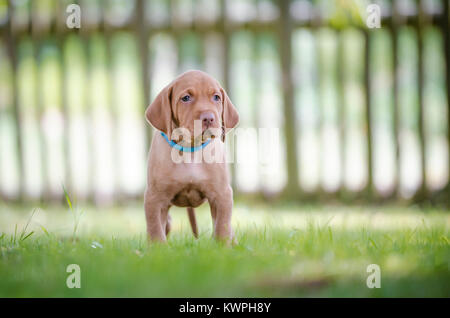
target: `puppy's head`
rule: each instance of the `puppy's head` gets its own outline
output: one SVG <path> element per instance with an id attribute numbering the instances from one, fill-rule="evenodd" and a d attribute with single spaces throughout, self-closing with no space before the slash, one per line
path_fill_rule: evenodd
<path id="1" fill-rule="evenodd" d="M 159 130 L 162 131 L 171 139 L 172 133 L 176 128 L 184 128 L 189 130 L 192 140 L 211 135 L 217 136 L 218 131 L 223 131 L 223 138 L 226 131 L 233 128 L 238 124 L 239 118 L 237 111 L 224 89 L 220 86 L 218 82 L 206 73 L 199 71 L 189 71 L 182 74 L 163 89 L 147 109 L 145 114 L 149 123 Z M 197 129 L 194 131 L 194 124 L 197 120 Z"/>

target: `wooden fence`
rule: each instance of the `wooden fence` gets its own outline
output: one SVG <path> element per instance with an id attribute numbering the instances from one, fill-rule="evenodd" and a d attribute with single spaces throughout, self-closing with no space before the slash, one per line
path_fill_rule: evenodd
<path id="1" fill-rule="evenodd" d="M 60 87 L 60 108 L 65 124 L 70 116 L 66 73 L 67 67 L 64 54 L 69 35 L 81 41 L 86 59 L 86 76 L 93 78 L 94 61 L 89 40 L 94 36 L 102 36 L 106 45 L 106 65 L 112 73 L 113 38 L 119 33 L 131 35 L 135 41 L 141 78 L 139 90 L 142 94 L 141 111 L 142 115 L 151 100 L 154 89 L 154 65 L 151 40 L 160 34 L 166 34 L 173 38 L 177 46 L 178 62 L 183 60 L 182 37 L 188 33 L 195 33 L 202 40 L 211 33 L 217 35 L 221 42 L 220 67 L 221 81 L 233 99 L 233 85 L 231 42 L 236 33 L 245 31 L 255 37 L 261 34 L 269 34 L 276 39 L 275 49 L 278 57 L 281 82 L 279 88 L 283 120 L 282 131 L 285 153 L 283 157 L 286 177 L 283 188 L 279 192 L 290 198 L 321 198 L 362 199 L 399 198 L 402 147 L 404 143 L 401 137 L 401 65 L 399 33 L 404 29 L 414 30 L 417 55 L 416 88 L 418 103 L 417 120 L 419 147 L 420 184 L 412 197 L 423 202 L 438 195 L 448 199 L 450 195 L 448 181 L 436 189 L 429 187 L 427 167 L 427 126 L 434 123 L 427 123 L 426 82 L 425 30 L 430 27 L 438 33 L 445 77 L 442 91 L 445 96 L 445 110 L 438 115 L 446 121 L 446 162 L 441 174 L 449 175 L 450 161 L 448 153 L 450 110 L 449 1 L 392 1 L 378 1 L 382 9 L 382 29 L 369 29 L 365 23 L 364 10 L 359 1 L 226 1 L 158 1 L 154 0 L 116 1 L 10 1 L 3 1 L 0 13 L 0 28 L 1 58 L 6 60 L 1 72 L 8 68 L 10 77 L 5 76 L 6 87 L 1 90 L 8 98 L 0 96 L 0 119 L 10 116 L 14 133 L 3 137 L 0 144 L 0 162 L 9 156 L 5 140 L 14 145 L 16 152 L 14 162 L 17 169 L 17 188 L 5 191 L 7 180 L 1 175 L 9 172 L 9 168 L 0 169 L 0 195 L 3 200 L 18 200 L 37 199 L 27 194 L 25 185 L 27 181 L 26 160 L 30 160 L 24 136 L 26 111 L 20 101 L 22 83 L 18 79 L 20 56 L 18 49 L 24 40 L 30 40 L 37 69 L 42 63 L 42 53 L 45 41 L 52 41 L 57 50 L 62 73 Z M 301 82 L 296 80 L 293 57 L 301 53 L 293 46 L 293 35 L 296 30 L 308 30 L 315 39 L 321 30 L 328 30 L 336 38 L 336 73 L 335 102 L 337 106 L 341 149 L 349 137 L 346 122 L 346 57 L 348 53 L 345 48 L 342 35 L 350 29 L 362 36 L 364 44 L 361 48 L 363 59 L 363 96 L 364 120 L 362 127 L 365 149 L 365 186 L 358 190 L 349 190 L 341 179 L 337 189 L 328 192 L 319 184 L 313 191 L 306 191 L 301 184 L 302 176 L 300 158 L 303 154 L 298 142 L 302 133 L 298 118 L 297 90 L 302 90 Z M 388 93 L 393 97 L 390 110 L 393 121 L 390 127 L 394 150 L 394 173 L 392 190 L 382 194 L 375 187 L 374 174 L 377 149 L 374 145 L 374 92 L 373 37 L 381 30 L 388 33 L 392 61 L 391 88 Z M 35 153 L 41 164 L 39 171 L 42 181 L 36 198 L 43 200 L 62 199 L 62 192 L 49 189 L 49 146 L 44 136 L 42 118 L 45 108 L 42 96 L 46 78 L 38 78 L 35 83 L 34 115 L 38 123 L 39 151 Z M 64 173 L 59 180 L 71 191 L 75 171 L 71 169 L 70 156 L 72 146 L 69 141 L 70 125 L 62 124 Z M 103 79 L 109 92 L 107 96 L 114 128 L 112 138 L 114 144 L 120 133 L 117 124 L 119 115 L 112 92 L 118 89 L 109 75 Z M 69 29 L 66 25 L 66 8 L 71 2 L 81 5 L 82 25 L 80 29 Z M 143 184 L 131 191 L 122 191 L 116 169 L 112 169 L 116 179 L 111 200 L 116 201 L 142 196 Z M 88 134 L 88 179 L 93 176 L 94 144 Z M 92 93 L 84 96 L 87 117 L 91 120 L 90 125 L 97 125 L 88 110 L 93 106 Z M 345 151 L 339 151 L 342 176 L 350 167 L 346 163 L 348 156 Z M 143 119 L 141 128 L 146 131 L 143 144 L 147 150 L 152 133 Z M 91 179 L 85 199 L 97 201 Z M 321 134 L 324 128 L 321 112 L 316 133 Z M 316 91 L 320 101 L 322 80 L 318 77 Z M 232 17 L 240 10 L 249 13 L 237 19 Z M 93 90 L 92 85 L 82 81 L 85 90 Z M 324 67 L 322 61 L 318 60 L 316 68 Z M 257 193 L 269 194 L 260 188 Z M 201 51 L 209 49 L 204 45 Z M 254 50 L 259 50 L 255 43 Z"/>

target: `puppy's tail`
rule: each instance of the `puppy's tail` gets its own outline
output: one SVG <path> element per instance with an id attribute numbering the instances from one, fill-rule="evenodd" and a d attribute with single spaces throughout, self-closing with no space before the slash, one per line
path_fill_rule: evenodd
<path id="1" fill-rule="evenodd" d="M 198 238 L 198 231 L 195 214 L 194 208 L 190 207 L 188 207 L 187 210 L 190 224 L 193 234 L 195 238 Z"/>

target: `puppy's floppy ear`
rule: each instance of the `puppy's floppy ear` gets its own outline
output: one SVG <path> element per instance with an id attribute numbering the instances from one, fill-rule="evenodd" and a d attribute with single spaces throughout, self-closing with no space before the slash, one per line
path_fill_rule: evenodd
<path id="1" fill-rule="evenodd" d="M 225 135 L 229 130 L 233 128 L 238 124 L 239 120 L 239 115 L 235 107 L 232 103 L 230 99 L 227 94 L 223 88 L 221 88 L 221 90 L 223 97 L 222 123 L 224 131 L 223 140 L 225 139 Z"/>
<path id="2" fill-rule="evenodd" d="M 160 92 L 152 103 L 148 107 L 145 112 L 145 115 L 148 122 L 157 129 L 163 132 L 168 136 L 169 140 L 174 127 L 173 126 L 173 120 L 171 103 L 172 91 L 172 84 L 169 84 Z"/>

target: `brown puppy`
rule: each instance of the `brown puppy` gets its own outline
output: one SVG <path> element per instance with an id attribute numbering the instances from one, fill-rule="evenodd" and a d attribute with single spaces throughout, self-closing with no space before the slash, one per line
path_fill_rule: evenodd
<path id="1" fill-rule="evenodd" d="M 148 238 L 153 241 L 165 242 L 170 229 L 170 217 L 167 210 L 173 205 L 187 208 L 190 222 L 195 238 L 198 233 L 193 209 L 207 200 L 210 205 L 214 237 L 229 243 L 233 237 L 231 222 L 233 198 L 225 156 L 225 135 L 228 130 L 235 127 L 239 120 L 238 113 L 225 92 L 218 82 L 207 74 L 200 71 L 189 71 L 182 74 L 163 89 L 145 112 L 148 122 L 160 131 L 154 133 L 148 161 L 147 187 L 144 200 Z M 206 160 L 194 161 L 194 156 L 211 155 L 216 159 L 208 162 Z M 177 133 L 176 128 L 184 128 L 185 134 L 181 135 Z M 189 159 L 179 162 L 173 158 L 178 156 Z M 213 137 L 206 142 L 206 137 L 212 135 Z M 194 129 L 194 120 L 197 125 L 198 129 Z"/>

